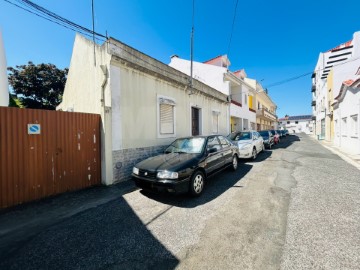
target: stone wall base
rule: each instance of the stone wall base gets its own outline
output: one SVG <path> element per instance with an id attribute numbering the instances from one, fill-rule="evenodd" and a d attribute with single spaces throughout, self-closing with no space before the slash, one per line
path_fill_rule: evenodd
<path id="1" fill-rule="evenodd" d="M 116 183 L 124 181 L 130 180 L 133 166 L 139 162 L 147 158 L 160 154 L 165 150 L 166 146 L 151 146 L 153 147 L 136 148 L 113 151 L 113 177 L 114 175 L 113 183 Z"/>

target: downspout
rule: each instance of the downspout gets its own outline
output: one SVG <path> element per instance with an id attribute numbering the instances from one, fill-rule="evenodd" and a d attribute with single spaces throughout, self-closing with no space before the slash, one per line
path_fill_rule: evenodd
<path id="1" fill-rule="evenodd" d="M 103 108 L 104 112 L 105 114 L 105 110 L 104 110 L 105 106 L 105 89 L 108 79 L 108 70 L 106 66 L 107 65 L 100 65 L 100 67 L 102 71 L 104 76 L 103 81 L 101 85 L 101 104 Z"/>

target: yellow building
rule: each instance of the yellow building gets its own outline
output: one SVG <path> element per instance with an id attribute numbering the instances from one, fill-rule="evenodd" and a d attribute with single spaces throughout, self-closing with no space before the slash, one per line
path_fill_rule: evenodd
<path id="1" fill-rule="evenodd" d="M 276 104 L 272 100 L 268 94 L 266 89 L 264 89 L 260 83 L 253 79 L 245 78 L 245 81 L 256 89 L 255 96 L 249 97 L 249 106 L 256 111 L 256 129 L 259 130 L 276 129 L 277 127 Z"/>

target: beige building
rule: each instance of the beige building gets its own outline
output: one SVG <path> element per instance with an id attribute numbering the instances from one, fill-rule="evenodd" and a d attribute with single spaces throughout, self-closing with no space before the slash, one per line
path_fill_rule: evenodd
<path id="1" fill-rule="evenodd" d="M 75 40 L 69 72 L 62 103 L 56 109 L 67 111 L 97 113 L 101 115 L 102 123 L 102 180 L 105 185 L 129 179 L 133 165 L 140 161 L 163 151 L 164 147 L 173 141 L 177 137 L 194 135 L 229 134 L 229 103 L 226 95 L 196 80 L 193 81 L 193 88 L 189 89 L 189 76 L 112 38 L 100 46 L 77 34 Z"/>
<path id="2" fill-rule="evenodd" d="M 261 84 L 257 81 L 253 79 L 245 78 L 245 81 L 255 89 L 255 96 L 252 102 L 254 104 L 256 111 L 256 129 L 258 130 L 277 129 L 277 120 L 276 111 L 277 107 L 268 94 L 266 89 L 263 88 Z"/>

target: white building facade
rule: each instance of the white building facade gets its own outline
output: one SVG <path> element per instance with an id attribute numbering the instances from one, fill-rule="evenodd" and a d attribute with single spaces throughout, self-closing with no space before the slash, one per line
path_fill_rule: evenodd
<path id="1" fill-rule="evenodd" d="M 9 104 L 9 91 L 8 87 L 7 70 L 5 51 L 3 43 L 2 34 L 1 29 L 0 32 L 0 106 L 8 106 Z"/>
<path id="2" fill-rule="evenodd" d="M 226 95 L 196 80 L 193 81 L 193 89 L 189 91 L 189 76 L 162 63 L 110 37 L 102 46 L 95 45 L 95 60 L 94 56 L 94 43 L 78 34 L 75 40 L 69 72 L 62 103 L 58 106 L 57 110 L 94 113 L 100 114 L 102 121 L 102 180 L 105 185 L 129 179 L 133 166 L 139 161 L 162 152 L 165 147 L 178 137 L 182 137 L 194 135 L 225 134 L 229 133 L 229 103 Z"/>
<path id="3" fill-rule="evenodd" d="M 348 75 L 348 70 L 344 68 L 346 64 L 351 62 L 360 57 L 360 32 L 355 32 L 352 39 L 332 49 L 320 54 L 314 71 L 312 77 L 312 86 L 311 90 L 312 94 L 312 100 L 311 104 L 312 108 L 312 118 L 315 126 L 314 130 L 317 137 L 329 141 L 334 141 L 334 120 L 332 103 L 334 103 L 334 99 L 339 93 L 341 85 Z"/>
<path id="4" fill-rule="evenodd" d="M 256 129 L 256 110 L 253 109 L 253 104 L 255 100 L 256 89 L 244 81 L 245 72 L 242 70 L 234 73 L 229 71 L 230 62 L 227 56 L 219 56 L 203 63 L 199 62 L 193 62 L 193 76 L 194 78 L 215 89 L 227 96 L 230 103 L 229 110 L 230 119 L 228 123 L 228 127 L 231 132 L 235 131 L 239 131 L 247 129 Z M 191 62 L 188 60 L 182 59 L 177 56 L 173 56 L 169 65 L 170 66 L 190 76 Z"/>
<path id="5" fill-rule="evenodd" d="M 284 129 L 289 131 L 289 134 L 297 133 L 301 133 L 312 134 L 313 132 L 313 126 L 312 115 L 301 115 L 299 116 L 287 116 L 283 118 L 278 119 L 279 123 L 279 129 Z"/>

